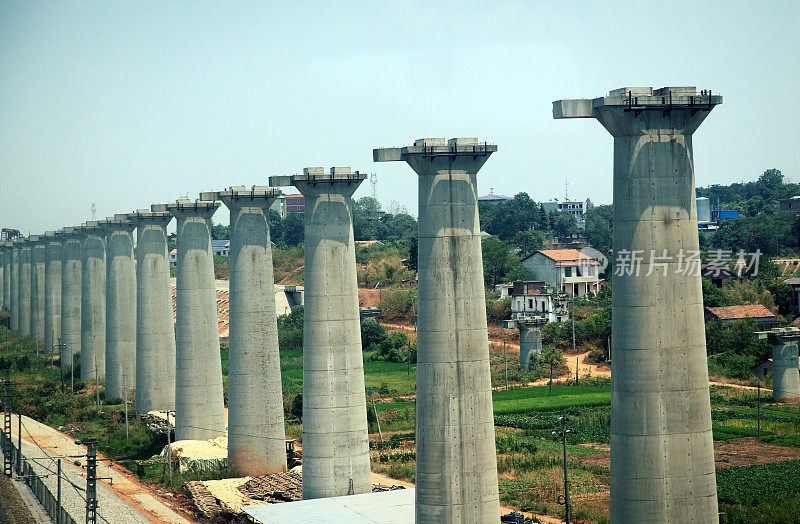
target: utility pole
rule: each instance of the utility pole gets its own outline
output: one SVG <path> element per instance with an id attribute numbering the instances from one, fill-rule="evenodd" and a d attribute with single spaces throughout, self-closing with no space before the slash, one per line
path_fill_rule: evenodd
<path id="1" fill-rule="evenodd" d="M 86 517 L 85 522 L 88 524 L 96 524 L 97 496 L 96 488 L 97 474 L 96 445 L 96 441 L 91 439 L 86 442 L 87 449 L 86 476 L 87 480 L 86 489 Z"/>
<path id="2" fill-rule="evenodd" d="M 550 359 L 550 371 L 549 388 L 548 397 L 552 397 L 553 374 L 553 356 L 551 355 L 549 361 Z"/>
<path id="3" fill-rule="evenodd" d="M 761 392 L 761 382 L 760 377 L 757 381 L 758 400 L 757 401 L 757 440 L 761 441 L 760 440 L 760 414 Z"/>
<path id="4" fill-rule="evenodd" d="M 575 323 L 574 300 L 574 294 L 575 290 L 573 285 L 571 297 L 570 296 L 571 307 L 572 335 L 572 342 L 573 350 L 576 350 L 575 329 Z"/>
<path id="5" fill-rule="evenodd" d="M 58 521 L 60 516 L 61 508 L 61 458 L 57 458 L 57 510 L 58 514 L 56 520 Z"/>
<path id="6" fill-rule="evenodd" d="M 12 459 L 11 421 L 10 388 L 10 369 L 7 369 L 5 374 L 4 387 L 4 414 L 3 437 L 4 474 L 10 478 L 13 472 L 12 467 L 13 464 Z"/>
<path id="7" fill-rule="evenodd" d="M 508 388 L 508 373 L 507 366 L 506 345 L 506 340 L 504 337 L 504 342 L 503 349 L 504 357 L 505 379 L 505 389 L 507 392 Z"/>
<path id="8" fill-rule="evenodd" d="M 571 519 L 571 512 L 569 496 L 568 468 L 567 465 L 567 449 L 566 434 L 572 431 L 566 428 L 567 418 L 565 415 L 558 418 L 561 422 L 561 427 L 560 431 L 552 431 L 553 436 L 557 434 L 562 437 L 563 455 L 563 471 L 564 495 L 559 497 L 558 503 L 565 506 L 565 520 L 567 524 L 569 524 Z"/>
<path id="9" fill-rule="evenodd" d="M 96 362 L 96 356 L 94 356 L 94 364 L 95 384 L 96 400 L 96 404 L 98 411 L 100 410 L 99 391 L 99 387 L 98 374 Z"/>
<path id="10" fill-rule="evenodd" d="M 579 380 L 579 357 L 576 356 L 576 385 L 578 384 Z"/>
<path id="11" fill-rule="evenodd" d="M 381 433 L 380 423 L 379 419 L 374 400 L 374 398 L 370 400 L 372 400 L 372 404 L 376 420 L 378 430 L 381 443 L 383 443 L 382 432 Z"/>
<path id="12" fill-rule="evenodd" d="M 128 390 L 126 386 L 125 389 L 125 398 L 124 402 L 125 406 L 125 426 L 126 442 L 128 442 L 129 438 L 128 415 Z"/>
<path id="13" fill-rule="evenodd" d="M 17 459 L 17 471 L 18 475 L 22 475 L 22 465 L 21 467 L 22 460 L 21 445 L 22 423 L 22 415 L 20 411 L 18 414 L 18 436 Z"/>
<path id="14" fill-rule="evenodd" d="M 171 445 L 171 434 L 172 426 L 170 422 L 170 415 L 176 412 L 169 410 L 165 413 L 167 413 L 167 427 L 168 449 L 167 447 L 168 468 L 170 487 L 172 484 L 172 468 Z"/>

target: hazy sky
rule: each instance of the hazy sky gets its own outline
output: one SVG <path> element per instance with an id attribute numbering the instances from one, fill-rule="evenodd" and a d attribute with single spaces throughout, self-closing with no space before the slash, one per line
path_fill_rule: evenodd
<path id="1" fill-rule="evenodd" d="M 378 175 L 378 198 L 386 206 L 393 200 L 416 214 L 417 178 L 405 163 L 373 164 L 372 147 L 405 145 L 420 137 L 474 136 L 500 146 L 478 176 L 480 194 L 528 192 L 536 201 L 564 197 L 564 179 L 569 179 L 569 196 L 601 203 L 611 202 L 612 138 L 593 120 L 553 121 L 550 102 L 560 98 L 595 97 L 622 86 L 694 85 L 725 97 L 694 136 L 697 185 L 755 179 L 766 168 L 779 167 L 787 178 L 800 181 L 800 106 L 796 99 L 800 90 L 800 1 L 640 2 L 405 1 L 391 2 L 131 2 L 15 2 L 0 0 L 0 224 L 33 233 L 87 221 L 94 201 L 98 218 L 233 185 L 266 184 L 269 175 L 297 173 L 305 166 L 348 166 Z M 214 219 L 227 224 L 227 210 L 219 209 Z M 369 183 L 364 183 L 355 196 L 369 195 Z"/>

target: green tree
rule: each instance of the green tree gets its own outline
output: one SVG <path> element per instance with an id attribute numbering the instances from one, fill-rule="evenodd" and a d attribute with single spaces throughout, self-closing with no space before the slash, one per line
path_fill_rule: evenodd
<path id="1" fill-rule="evenodd" d="M 289 246 L 297 246 L 304 242 L 304 219 L 298 213 L 291 213 L 281 222 L 281 239 L 283 243 Z"/>
<path id="2" fill-rule="evenodd" d="M 560 241 L 564 241 L 577 231 L 577 223 L 576 219 L 571 213 L 562 212 L 557 214 L 553 226 L 553 231 Z"/>
<path id="3" fill-rule="evenodd" d="M 727 297 L 723 291 L 712 283 L 710 280 L 703 278 L 702 283 L 703 303 L 704 307 L 717 307 L 729 305 Z"/>
<path id="4" fill-rule="evenodd" d="M 491 236 L 482 240 L 482 252 L 485 277 L 492 285 L 496 285 L 508 270 L 511 260 L 511 253 L 508 245 L 497 237 Z"/>
<path id="5" fill-rule="evenodd" d="M 230 237 L 230 230 L 229 226 L 218 224 L 213 224 L 210 231 L 212 240 L 228 240 Z"/>
<path id="6" fill-rule="evenodd" d="M 532 230 L 518 231 L 511 242 L 518 248 L 519 248 L 523 256 L 528 256 L 541 248 L 544 241 L 544 236 L 541 232 Z"/>
<path id="7" fill-rule="evenodd" d="M 600 205 L 592 208 L 585 213 L 585 235 L 590 245 L 601 252 L 609 253 L 612 245 L 613 229 L 613 209 L 611 205 Z"/>

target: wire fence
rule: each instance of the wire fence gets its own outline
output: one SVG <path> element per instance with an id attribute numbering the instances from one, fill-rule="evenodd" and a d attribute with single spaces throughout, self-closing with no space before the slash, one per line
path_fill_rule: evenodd
<path id="1" fill-rule="evenodd" d="M 25 460 L 11 438 L 4 433 L 0 433 L 0 447 L 4 450 L 9 450 L 14 464 L 13 468 L 18 474 L 21 481 L 25 482 L 37 499 L 42 505 L 55 524 L 77 524 L 75 520 L 71 517 L 63 506 L 46 485 L 42 479 L 50 475 L 41 476 L 36 473 L 30 463 Z"/>

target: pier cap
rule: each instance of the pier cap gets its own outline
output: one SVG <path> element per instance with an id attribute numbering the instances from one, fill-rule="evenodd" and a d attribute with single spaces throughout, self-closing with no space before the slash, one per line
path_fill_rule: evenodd
<path id="1" fill-rule="evenodd" d="M 597 118 L 597 108 L 615 106 L 637 114 L 643 111 L 656 110 L 667 112 L 672 110 L 709 111 L 715 106 L 722 103 L 722 96 L 713 94 L 710 90 L 702 90 L 699 94 L 694 86 L 671 86 L 658 89 L 650 87 L 625 87 L 612 90 L 607 96 L 590 99 L 565 99 L 553 101 L 553 118 L 557 119 L 578 118 Z"/>
<path id="2" fill-rule="evenodd" d="M 497 145 L 486 142 L 480 142 L 476 137 L 467 137 L 465 138 L 452 138 L 447 140 L 443 138 L 421 138 L 414 141 L 413 145 L 404 147 L 379 148 L 373 149 L 373 160 L 377 162 L 402 161 L 408 156 L 418 154 L 431 157 L 442 156 L 458 157 L 463 156 L 486 156 L 497 151 Z"/>

